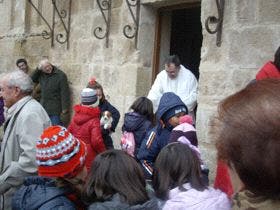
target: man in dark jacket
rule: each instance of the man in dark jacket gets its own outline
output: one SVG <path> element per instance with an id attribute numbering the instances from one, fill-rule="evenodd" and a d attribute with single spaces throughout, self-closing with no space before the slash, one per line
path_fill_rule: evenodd
<path id="1" fill-rule="evenodd" d="M 179 96 L 171 92 L 168 92 L 163 94 L 160 100 L 158 109 L 156 113 L 157 121 L 157 126 L 150 131 L 150 132 L 142 142 L 140 149 L 137 155 L 138 161 L 139 159 L 144 169 L 145 175 L 147 179 L 150 179 L 153 173 L 153 166 L 157 156 L 163 147 L 167 145 L 169 140 L 170 135 L 173 128 L 179 125 L 179 117 L 180 117 L 188 113 L 188 109 Z"/>
<path id="2" fill-rule="evenodd" d="M 47 59 L 43 59 L 40 63 L 38 68 L 34 72 L 31 76 L 32 80 L 36 83 L 40 83 L 41 89 L 41 97 L 40 102 L 45 109 L 49 116 L 53 125 L 63 125 L 61 118 L 66 116 L 69 114 L 70 100 L 70 92 L 67 78 L 66 74 L 55 66 L 50 63 Z"/>

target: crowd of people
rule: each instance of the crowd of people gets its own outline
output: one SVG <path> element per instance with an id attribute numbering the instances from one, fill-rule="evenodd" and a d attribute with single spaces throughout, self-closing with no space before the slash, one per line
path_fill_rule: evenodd
<path id="1" fill-rule="evenodd" d="M 163 209 L 221 210 L 238 209 L 280 209 L 280 187 L 278 179 L 280 172 L 277 167 L 280 148 L 280 111 L 279 107 L 280 101 L 280 46 L 275 54 L 275 59 L 264 66 L 248 86 L 221 101 L 218 110 L 219 127 L 217 135 L 217 174 L 213 188 L 209 183 L 208 170 L 201 155 L 195 127 L 195 112 L 197 93 L 197 81 L 190 71 L 181 64 L 177 55 L 168 56 L 165 63 L 165 69 L 159 73 L 147 97 L 137 97 L 123 117 L 121 149 L 114 149 L 114 141 L 111 135 L 117 127 L 120 117 L 119 111 L 106 99 L 102 85 L 92 78 L 80 92 L 80 102 L 73 107 L 73 118 L 67 122 L 71 112 L 70 101 L 70 91 L 66 74 L 47 59 L 43 59 L 35 70 L 31 70 L 25 59 L 19 59 L 16 63 L 18 70 L 4 74 L 0 80 L 0 123 L 4 130 L 0 149 L 0 209 L 26 209 L 30 210 L 41 209 L 117 209 L 148 209 L 152 210 Z"/>

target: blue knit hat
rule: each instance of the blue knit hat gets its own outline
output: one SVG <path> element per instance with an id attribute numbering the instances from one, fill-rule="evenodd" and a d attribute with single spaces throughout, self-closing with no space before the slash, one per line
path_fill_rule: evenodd
<path id="1" fill-rule="evenodd" d="M 183 105 L 179 105 L 174 107 L 173 107 L 165 112 L 162 117 L 162 119 L 165 123 L 166 122 L 172 117 L 179 113 L 183 112 L 186 113 L 188 112 L 186 108 L 187 107 Z"/>
<path id="2" fill-rule="evenodd" d="M 95 90 L 90 88 L 84 88 L 81 93 L 81 103 L 84 105 L 90 105 L 96 107 L 97 107 L 99 102 L 98 97 Z"/>

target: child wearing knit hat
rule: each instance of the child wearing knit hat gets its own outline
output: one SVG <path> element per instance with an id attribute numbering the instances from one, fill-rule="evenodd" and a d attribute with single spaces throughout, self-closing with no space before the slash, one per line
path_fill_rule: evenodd
<path id="1" fill-rule="evenodd" d="M 75 113 L 68 127 L 69 132 L 70 132 L 77 138 L 78 138 L 86 144 L 87 149 L 88 153 L 86 159 L 86 163 L 87 170 L 89 170 L 92 162 L 97 154 L 102 153 L 106 149 L 103 141 L 100 124 L 100 110 L 98 106 L 99 102 L 99 99 L 97 95 L 95 90 L 90 88 L 84 88 L 81 92 L 81 103 L 74 106 Z"/>
<path id="2" fill-rule="evenodd" d="M 87 85 L 87 87 L 92 89 L 96 91 L 96 93 L 99 98 L 99 106 L 101 113 L 107 112 L 111 112 L 110 113 L 113 119 L 111 125 L 109 126 L 101 125 L 101 129 L 102 135 L 106 149 L 114 149 L 113 140 L 111 136 L 111 134 L 116 131 L 115 130 L 118 124 L 120 118 L 120 114 L 116 107 L 111 104 L 105 96 L 102 85 L 101 84 L 97 82 L 95 78 L 91 78 Z"/>
<path id="3" fill-rule="evenodd" d="M 12 205 L 13 209 L 28 209 L 32 210 L 39 209 L 83 209 L 84 205 L 80 201 L 80 193 L 87 174 L 85 166 L 86 150 L 86 146 L 83 142 L 76 138 L 65 128 L 61 126 L 52 126 L 46 129 L 45 129 L 40 138 L 36 144 L 36 160 L 38 167 L 38 176 L 29 177 L 25 180 L 24 184 L 15 194 L 12 201 Z"/>
<path id="4" fill-rule="evenodd" d="M 157 120 L 157 125 L 148 133 L 143 141 L 142 140 L 141 146 L 137 155 L 137 159 L 141 162 L 147 179 L 151 179 L 153 172 L 153 168 L 154 162 L 161 149 L 168 144 L 169 139 L 172 129 L 178 125 L 179 125 L 179 118 L 184 115 L 188 113 L 187 107 L 182 101 L 179 96 L 178 96 L 172 92 L 167 92 L 162 95 L 156 114 Z"/>

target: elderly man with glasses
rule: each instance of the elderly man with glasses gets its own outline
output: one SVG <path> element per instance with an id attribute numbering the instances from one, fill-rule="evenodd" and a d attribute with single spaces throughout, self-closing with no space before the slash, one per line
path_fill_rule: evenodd
<path id="1" fill-rule="evenodd" d="M 25 177 L 32 175 L 36 175 L 37 171 L 36 159 L 35 157 L 36 141 L 40 136 L 44 129 L 51 125 L 50 120 L 44 108 L 34 99 L 31 96 L 33 85 L 31 78 L 27 74 L 22 71 L 14 71 L 3 75 L 0 79 L 0 95 L 3 99 L 5 107 L 7 108 L 6 117 L 6 121 L 4 125 L 4 134 L 3 139 L 0 144 L 0 209 L 11 210 L 11 198 L 16 189 L 23 183 Z"/>

